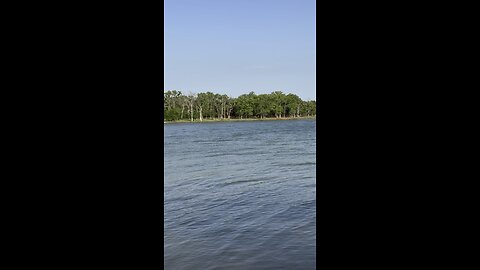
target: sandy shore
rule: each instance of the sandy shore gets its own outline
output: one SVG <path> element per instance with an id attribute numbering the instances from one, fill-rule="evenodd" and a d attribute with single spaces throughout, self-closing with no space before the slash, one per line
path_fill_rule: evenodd
<path id="1" fill-rule="evenodd" d="M 316 115 L 311 117 L 299 117 L 293 118 L 295 117 L 287 118 L 262 118 L 264 119 L 259 118 L 255 118 L 235 119 L 205 119 L 201 122 L 200 120 L 196 119 L 192 122 L 188 120 L 172 121 L 164 121 L 164 124 L 177 123 L 201 123 L 222 122 L 230 122 L 251 121 L 265 121 L 286 120 L 297 120 L 312 119 L 316 119 Z"/>

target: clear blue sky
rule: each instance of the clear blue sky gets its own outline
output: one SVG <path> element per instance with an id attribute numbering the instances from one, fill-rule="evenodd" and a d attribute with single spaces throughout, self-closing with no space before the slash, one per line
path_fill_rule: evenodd
<path id="1" fill-rule="evenodd" d="M 164 69 L 165 81 L 164 90 L 179 90 L 185 93 L 190 92 L 196 93 L 209 91 L 234 97 L 252 91 L 258 93 L 268 93 L 279 90 L 288 93 L 296 94 L 305 100 L 316 100 L 316 21 L 315 0 L 165 0 Z"/>

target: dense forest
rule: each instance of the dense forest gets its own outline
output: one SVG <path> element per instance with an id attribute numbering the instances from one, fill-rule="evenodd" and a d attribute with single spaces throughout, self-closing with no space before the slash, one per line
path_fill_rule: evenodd
<path id="1" fill-rule="evenodd" d="M 270 94 L 256 94 L 252 92 L 242 95 L 237 98 L 232 98 L 225 95 L 215 94 L 211 92 L 185 95 L 180 91 L 168 91 L 164 93 L 164 121 L 177 121 L 181 120 L 196 121 L 203 121 L 206 119 L 216 120 L 233 119 L 249 119 L 254 118 L 258 119 L 269 118 L 294 118 L 315 116 L 316 112 L 316 101 L 304 101 L 295 94 L 285 94 L 280 91 L 273 92 Z"/>

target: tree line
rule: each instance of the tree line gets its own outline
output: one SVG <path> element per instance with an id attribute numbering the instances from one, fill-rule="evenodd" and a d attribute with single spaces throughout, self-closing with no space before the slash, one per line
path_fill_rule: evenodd
<path id="1" fill-rule="evenodd" d="M 308 117 L 316 115 L 316 101 L 304 101 L 295 94 L 285 94 L 280 91 L 276 91 L 269 94 L 260 94 L 258 95 L 253 92 L 248 93 L 235 98 L 210 92 L 186 95 L 179 91 L 164 91 L 164 121 L 176 121 L 180 120 L 201 121 L 205 119 L 237 119 L 256 118 L 260 119 L 267 118 L 285 118 Z"/>

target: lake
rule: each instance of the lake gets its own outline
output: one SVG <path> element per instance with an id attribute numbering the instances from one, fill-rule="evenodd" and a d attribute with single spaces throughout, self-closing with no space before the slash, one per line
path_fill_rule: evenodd
<path id="1" fill-rule="evenodd" d="M 315 269 L 316 253 L 316 120 L 280 120 L 276 121 L 227 122 L 164 124 L 164 268 L 168 270 L 199 269 Z"/>

